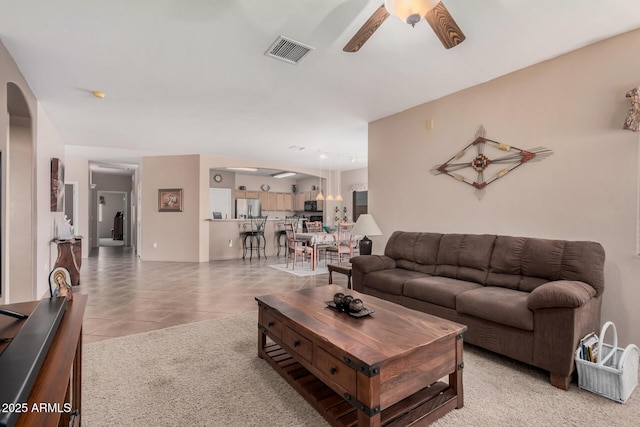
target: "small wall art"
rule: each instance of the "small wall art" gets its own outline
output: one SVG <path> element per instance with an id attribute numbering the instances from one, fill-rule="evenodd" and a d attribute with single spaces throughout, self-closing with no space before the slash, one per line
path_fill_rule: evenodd
<path id="1" fill-rule="evenodd" d="M 158 212 L 182 212 L 183 208 L 183 189 L 158 189 Z"/>
<path id="2" fill-rule="evenodd" d="M 50 212 L 62 212 L 64 208 L 64 166 L 61 160 L 57 158 L 51 158 L 51 184 L 50 207 Z"/>

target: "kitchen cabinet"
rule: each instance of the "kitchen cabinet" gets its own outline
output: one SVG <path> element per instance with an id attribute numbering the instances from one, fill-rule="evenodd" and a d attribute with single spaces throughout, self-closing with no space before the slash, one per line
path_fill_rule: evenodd
<path id="1" fill-rule="evenodd" d="M 304 201 L 315 200 L 317 195 L 317 191 L 308 191 L 304 192 Z"/>
<path id="2" fill-rule="evenodd" d="M 280 210 L 277 205 L 277 195 L 278 193 L 271 192 L 270 194 L 269 192 L 269 210 L 274 210 L 272 211 Z"/>
<path id="3" fill-rule="evenodd" d="M 291 193 L 277 193 L 277 209 L 278 211 L 282 211 L 293 210 L 292 201 L 292 197 Z"/>
<path id="4" fill-rule="evenodd" d="M 260 199 L 260 191 L 242 190 L 234 190 L 234 198 L 236 199 L 240 198 L 241 199 L 245 198 L 250 199 Z"/>
<path id="5" fill-rule="evenodd" d="M 259 194 L 259 199 L 261 200 L 262 210 L 272 210 L 270 209 L 269 200 L 269 193 L 267 192 L 261 191 Z"/>
<path id="6" fill-rule="evenodd" d="M 294 204 L 293 209 L 296 211 L 304 211 L 304 207 L 305 195 L 304 193 L 298 193 L 293 196 L 294 200 Z"/>
<path id="7" fill-rule="evenodd" d="M 262 211 L 290 211 L 294 210 L 293 195 L 290 193 L 272 192 L 268 192 L 261 191 L 259 194 L 259 198 L 262 203 Z M 303 208 L 303 202 L 300 210 L 304 209 Z"/>

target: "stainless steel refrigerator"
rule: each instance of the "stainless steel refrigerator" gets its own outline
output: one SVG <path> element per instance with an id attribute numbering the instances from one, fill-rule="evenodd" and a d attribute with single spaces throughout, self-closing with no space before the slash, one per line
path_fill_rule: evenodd
<path id="1" fill-rule="evenodd" d="M 236 199 L 236 219 L 244 219 L 252 217 L 261 216 L 261 200 L 257 199 Z"/>

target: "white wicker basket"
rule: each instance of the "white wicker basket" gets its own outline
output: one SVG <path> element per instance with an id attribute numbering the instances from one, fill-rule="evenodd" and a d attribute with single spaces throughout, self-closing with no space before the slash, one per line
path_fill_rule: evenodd
<path id="1" fill-rule="evenodd" d="M 638 383 L 638 365 L 640 357 L 640 349 L 632 343 L 623 349 L 617 347 L 617 331 L 614 324 L 609 321 L 603 325 L 598 344 L 598 361 L 595 363 L 582 359 L 582 350 L 581 346 L 576 350 L 575 359 L 579 380 L 579 387 L 621 403 L 626 402 Z M 613 331 L 613 345 L 603 343 L 606 331 L 610 326 Z"/>

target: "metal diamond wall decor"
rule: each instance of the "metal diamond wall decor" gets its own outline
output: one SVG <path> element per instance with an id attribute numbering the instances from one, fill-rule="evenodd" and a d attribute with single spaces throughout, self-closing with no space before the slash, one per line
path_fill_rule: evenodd
<path id="1" fill-rule="evenodd" d="M 459 181 L 467 184 L 475 188 L 476 197 L 481 200 L 488 185 L 520 166 L 528 162 L 540 161 L 553 154 L 551 150 L 541 147 L 525 150 L 495 141 L 486 138 L 486 132 L 484 127 L 480 126 L 475 136 L 475 140 L 460 151 L 443 164 L 434 166 L 430 171 L 435 175 L 446 174 Z M 491 159 L 485 152 L 486 147 L 498 152 L 509 152 L 509 154 Z M 476 146 L 476 155 L 467 152 L 472 146 Z M 485 180 L 485 174 L 491 177 Z"/>

